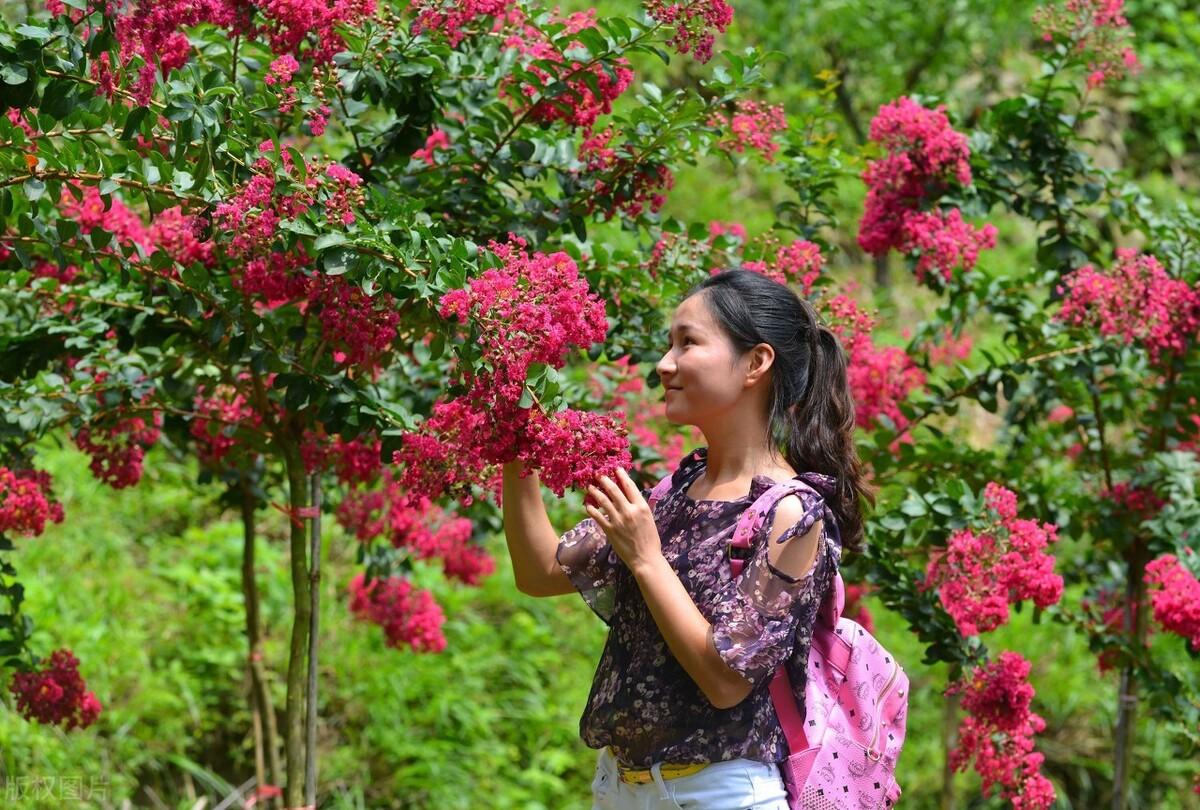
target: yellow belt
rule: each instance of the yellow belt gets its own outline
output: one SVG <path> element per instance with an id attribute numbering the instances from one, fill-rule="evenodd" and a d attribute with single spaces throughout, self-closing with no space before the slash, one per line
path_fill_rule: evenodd
<path id="1" fill-rule="evenodd" d="M 685 764 L 663 763 L 660 770 L 663 779 L 672 779 L 690 775 L 698 772 L 706 767 L 710 763 L 697 763 Z M 624 782 L 631 784 L 645 784 L 653 781 L 651 769 L 625 768 L 618 763 L 617 766 L 620 778 Z"/>

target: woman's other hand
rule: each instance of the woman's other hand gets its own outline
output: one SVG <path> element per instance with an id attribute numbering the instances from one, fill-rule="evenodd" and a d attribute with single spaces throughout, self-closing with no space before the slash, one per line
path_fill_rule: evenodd
<path id="1" fill-rule="evenodd" d="M 599 478 L 600 487 L 590 484 L 586 490 L 594 503 L 585 502 L 585 510 L 601 528 L 619 556 L 632 571 L 653 562 L 662 556 L 661 542 L 651 508 L 634 482 L 623 469 L 617 469 L 617 482 L 604 475 Z"/>

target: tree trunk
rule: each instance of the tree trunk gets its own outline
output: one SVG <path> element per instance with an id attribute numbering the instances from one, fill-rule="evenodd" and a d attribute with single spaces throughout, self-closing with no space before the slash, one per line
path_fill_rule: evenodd
<path id="1" fill-rule="evenodd" d="M 1128 790 L 1129 772 L 1132 750 L 1136 737 L 1137 683 L 1135 673 L 1135 664 L 1131 661 L 1124 666 L 1121 672 L 1118 693 L 1118 711 L 1114 752 L 1113 810 L 1125 810 Z M 1124 631 L 1131 639 L 1131 644 L 1135 656 L 1141 656 L 1146 636 L 1148 618 L 1144 609 L 1146 586 L 1144 580 L 1145 567 L 1147 562 L 1145 544 L 1139 539 L 1135 539 L 1134 544 L 1126 556 L 1128 575 L 1126 586 L 1126 604 L 1124 614 Z"/>
<path id="2" fill-rule="evenodd" d="M 311 543 L 310 606 L 311 620 L 308 667 L 306 755 L 306 805 L 316 808 L 317 747 L 316 738 L 318 709 L 317 702 L 317 656 L 319 621 L 320 589 L 321 524 L 320 519 L 321 496 L 320 477 L 319 472 L 311 476 L 311 502 L 314 512 L 311 524 Z"/>
<path id="3" fill-rule="evenodd" d="M 874 257 L 873 261 L 874 267 L 874 281 L 876 289 L 888 289 L 890 284 L 890 254 L 886 253 Z"/>
<path id="4" fill-rule="evenodd" d="M 276 720 L 262 659 L 261 638 L 261 622 L 255 572 L 256 546 L 256 530 L 254 516 L 256 501 L 248 481 L 244 476 L 240 482 L 241 498 L 241 511 L 244 540 L 242 571 L 242 583 L 246 615 L 246 630 L 248 645 L 248 666 L 251 688 L 250 699 L 255 728 L 255 751 L 257 790 L 267 784 L 280 785 L 281 778 Z M 271 808 L 277 804 L 270 799 L 264 806 Z"/>
<path id="5" fill-rule="evenodd" d="M 284 790 L 285 808 L 297 808 L 302 806 L 304 787 L 304 704 L 306 657 L 310 628 L 311 612 L 306 542 L 308 533 L 302 514 L 307 505 L 306 478 L 296 438 L 286 434 L 280 438 L 288 478 L 291 573 L 293 592 L 293 624 L 290 644 L 287 677 L 285 746 L 286 750 L 286 784 Z"/>

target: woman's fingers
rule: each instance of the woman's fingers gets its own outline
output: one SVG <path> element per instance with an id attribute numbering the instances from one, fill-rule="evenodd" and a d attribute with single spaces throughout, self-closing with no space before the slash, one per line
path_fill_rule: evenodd
<path id="1" fill-rule="evenodd" d="M 601 476 L 600 481 L 611 501 L 615 505 L 623 502 L 627 500 L 627 495 L 614 481 L 607 476 Z"/>
<path id="2" fill-rule="evenodd" d="M 640 495 L 640 491 L 636 484 L 623 468 L 618 468 L 617 473 L 619 483 L 623 492 L 628 500 L 632 503 L 636 503 Z"/>

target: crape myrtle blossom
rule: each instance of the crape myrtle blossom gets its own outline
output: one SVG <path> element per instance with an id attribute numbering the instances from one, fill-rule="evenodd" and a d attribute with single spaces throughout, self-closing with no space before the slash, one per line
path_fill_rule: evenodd
<path id="1" fill-rule="evenodd" d="M 426 140 L 424 147 L 414 151 L 411 157 L 422 161 L 431 166 L 436 164 L 435 152 L 447 150 L 451 147 L 448 133 L 444 129 L 438 128 L 433 130 Z"/>
<path id="2" fill-rule="evenodd" d="M 870 127 L 870 138 L 885 150 L 885 156 L 869 162 L 862 176 L 868 191 L 857 243 L 867 252 L 879 256 L 892 249 L 918 257 L 915 271 L 920 282 L 933 270 L 945 281 L 950 281 L 956 268 L 966 272 L 974 268 L 981 250 L 995 246 L 997 231 L 991 224 L 977 228 L 963 221 L 959 210 L 942 211 L 935 207 L 940 197 L 952 187 L 972 184 L 967 137 L 953 130 L 942 105 L 931 111 L 906 97 L 881 106 Z"/>
<path id="3" fill-rule="evenodd" d="M 820 299 L 820 310 L 848 356 L 848 380 L 855 405 L 856 425 L 871 431 L 878 427 L 880 417 L 886 417 L 894 426 L 897 437 L 891 448 L 895 453 L 900 442 L 912 442 L 907 430 L 908 420 L 900 406 L 912 391 L 925 385 L 926 375 L 902 348 L 893 346 L 877 346 L 871 336 L 877 321 L 848 295 L 840 294 Z"/>
<path id="4" fill-rule="evenodd" d="M 451 47 L 456 47 L 473 32 L 467 27 L 478 20 L 490 18 L 502 18 L 515 4 L 515 0 L 415 0 L 409 8 L 416 15 L 411 28 L 413 34 L 437 34 L 445 37 Z"/>
<path id="5" fill-rule="evenodd" d="M 391 470 L 383 469 L 376 488 L 351 488 L 339 506 L 336 515 L 340 524 L 361 542 L 368 545 L 381 537 L 395 549 L 406 551 L 411 557 L 421 560 L 438 559 L 445 575 L 469 585 L 478 585 L 483 578 L 495 571 L 495 560 L 481 547 L 470 542 L 473 526 L 469 519 L 453 516 L 424 496 L 415 496 L 405 491 Z"/>
<path id="6" fill-rule="evenodd" d="M 1085 66 L 1087 87 L 1091 89 L 1140 71 L 1141 67 L 1137 56 L 1130 44 L 1133 38 L 1133 32 L 1123 14 L 1124 0 L 1066 0 L 1040 7 L 1033 13 L 1033 24 L 1044 42 L 1064 45 L 1070 57 Z"/>
<path id="7" fill-rule="evenodd" d="M 674 186 L 674 175 L 664 164 L 638 159 L 629 143 L 611 146 L 615 131 L 610 127 L 602 131 L 592 133 L 583 139 L 578 151 L 578 158 L 594 181 L 593 189 L 587 200 L 587 209 L 589 213 L 601 210 L 607 221 L 619 212 L 633 220 L 647 210 L 652 213 L 659 212 L 666 200 L 666 193 Z"/>
<path id="8" fill-rule="evenodd" d="M 1041 609 L 1057 603 L 1062 596 L 1063 578 L 1054 572 L 1055 558 L 1043 551 L 1057 540 L 1057 526 L 1017 518 L 1017 495 L 993 481 L 985 487 L 985 500 L 990 513 L 974 525 L 954 532 L 944 548 L 931 555 L 922 589 L 936 588 L 942 604 L 964 637 L 991 631 L 1008 621 L 1010 604 L 1029 598 Z"/>
<path id="9" fill-rule="evenodd" d="M 520 458 L 542 473 L 542 483 L 560 495 L 567 489 L 631 463 L 624 427 L 616 415 L 584 413 L 569 409 L 548 415 L 538 405 L 521 407 L 531 364 L 562 368 L 571 350 L 603 341 L 608 328 L 603 300 L 589 290 L 574 261 L 567 253 L 528 253 L 525 240 L 510 234 L 508 243 L 489 242 L 488 248 L 500 264 L 440 298 L 439 313 L 446 319 L 474 326 L 486 371 L 467 375 L 465 394 L 436 404 L 420 430 L 404 434 L 402 448 L 394 454 L 394 462 L 404 467 L 399 480 L 410 493 L 435 500 L 453 492 L 471 503 L 469 485 L 488 467 Z"/>
<path id="10" fill-rule="evenodd" d="M 31 469 L 11 469 L 0 465 L 0 534 L 11 533 L 29 536 L 37 536 L 43 533 L 47 522 L 60 523 L 64 520 L 63 506 L 51 494 L 52 481 L 49 473 Z"/>
<path id="11" fill-rule="evenodd" d="M 724 133 L 719 141 L 720 148 L 730 152 L 744 153 L 748 149 L 760 152 L 767 162 L 772 162 L 780 146 L 774 139 L 774 134 L 787 130 L 787 122 L 782 105 L 770 105 L 746 99 L 740 99 L 736 102 L 734 114 L 728 116 L 716 111 L 708 121 L 708 125 L 721 129 Z"/>
<path id="12" fill-rule="evenodd" d="M 69 649 L 63 648 L 52 653 L 46 666 L 42 669 L 15 673 L 9 685 L 9 690 L 15 698 L 17 711 L 26 719 L 49 725 L 56 725 L 67 731 L 92 725 L 100 714 L 102 707 L 93 691 L 86 691 L 86 685 L 78 670 L 79 661 Z"/>
<path id="13" fill-rule="evenodd" d="M 1120 338 L 1127 345 L 1137 345 L 1146 351 L 1152 363 L 1160 364 L 1168 354 L 1180 356 L 1195 342 L 1200 331 L 1200 285 L 1193 286 L 1180 279 L 1173 278 L 1153 255 L 1139 253 L 1132 249 L 1117 249 L 1117 263 L 1110 269 L 1102 272 L 1089 263 L 1066 275 L 1057 289 L 1063 300 L 1054 318 L 1071 326 L 1094 330 L 1103 336 Z"/>
<path id="14" fill-rule="evenodd" d="M 1200 582 L 1175 554 L 1164 554 L 1149 563 L 1146 568 L 1145 582 L 1152 587 L 1150 598 L 1155 620 L 1164 628 L 1187 639 L 1194 650 L 1200 650 Z M 1195 561 L 1195 554 L 1190 547 L 1184 551 L 1190 560 Z"/>
<path id="15" fill-rule="evenodd" d="M 786 245 L 781 245 L 776 249 L 772 263 L 764 260 L 745 261 L 741 262 L 741 269 L 757 272 L 779 283 L 786 285 L 799 285 L 799 295 L 809 297 L 824 267 L 824 258 L 820 252 L 820 247 L 811 241 L 797 239 Z M 723 268 L 713 268 L 710 274 L 721 272 Z"/>
<path id="16" fill-rule="evenodd" d="M 541 30 L 524 22 L 524 12 L 517 12 L 509 18 L 515 22 L 505 40 L 505 47 L 518 51 L 526 60 L 548 61 L 560 65 L 554 76 L 536 64 L 528 64 L 527 69 L 538 77 L 541 87 L 520 83 L 518 98 L 535 100 L 529 116 L 533 120 L 547 123 L 559 120 L 572 127 L 591 129 L 600 115 L 612 113 L 612 102 L 631 85 L 634 75 L 625 57 L 597 61 L 569 58 L 564 54 L 584 48 L 578 40 L 570 41 L 564 51 L 548 40 Z M 574 34 L 586 29 L 596 29 L 597 9 L 587 9 L 557 21 L 565 26 L 558 36 Z M 561 82 L 565 89 L 556 95 L 549 95 L 548 89 Z"/>
<path id="17" fill-rule="evenodd" d="M 374 578 L 368 582 L 364 574 L 358 573 L 349 585 L 351 613 L 357 618 L 377 624 L 384 629 L 386 646 L 397 648 L 407 646 L 418 652 L 441 652 L 447 645 L 441 629 L 444 622 L 444 614 L 430 592 L 416 588 L 404 577 Z"/>
<path id="18" fill-rule="evenodd" d="M 112 98 L 124 78 L 118 74 L 137 70 L 132 89 L 135 104 L 148 107 L 158 78 L 186 65 L 193 52 L 186 30 L 205 23 L 224 30 L 229 35 L 264 41 L 277 56 L 308 60 L 314 64 L 328 64 L 346 45 L 336 29 L 341 25 L 354 25 L 375 14 L 375 0 L 152 0 L 138 0 L 126 3 L 107 2 L 91 6 L 113 20 L 120 55 L 119 68 L 105 52 L 98 60 L 99 72 L 94 77 L 105 94 Z M 47 6 L 52 15 L 70 13 L 73 19 L 82 19 L 82 12 L 68 8 L 59 0 L 51 0 Z M 275 71 L 277 80 L 283 74 Z"/>
<path id="19" fill-rule="evenodd" d="M 1046 810 L 1054 804 L 1055 792 L 1052 784 L 1040 771 L 1044 756 L 1033 751 L 1034 735 L 1046 729 L 1044 720 L 1030 709 L 1035 690 L 1028 682 L 1030 663 L 1017 653 L 1004 650 L 995 661 L 976 667 L 947 689 L 946 696 L 961 695 L 961 705 L 966 715 L 959 723 L 957 747 L 951 752 L 951 767 L 962 772 L 972 761 L 982 781 L 983 793 L 988 796 L 998 784 L 1001 798 L 1011 801 L 1014 810 Z"/>
<path id="20" fill-rule="evenodd" d="M 77 446 L 91 457 L 90 468 L 95 477 L 115 489 L 127 488 L 139 482 L 143 473 L 144 452 L 159 441 L 164 413 L 148 406 L 135 409 L 123 404 L 114 407 L 107 405 L 103 385 L 109 375 L 105 370 L 95 371 L 96 398 L 102 410 L 74 432 L 73 437 Z M 152 389 L 146 391 L 138 400 L 139 406 L 152 402 L 154 393 Z M 141 414 L 148 412 L 149 421 Z"/>
<path id="21" fill-rule="evenodd" d="M 691 53 L 697 61 L 704 63 L 711 59 L 715 36 L 713 32 L 723 33 L 732 21 L 734 11 L 732 6 L 722 0 L 686 0 L 682 2 L 669 2 L 665 0 L 645 0 L 644 6 L 649 17 L 657 22 L 673 28 L 673 34 L 669 42 L 680 54 Z"/>
<path id="22" fill-rule="evenodd" d="M 266 85 L 277 88 L 276 92 L 280 99 L 278 111 L 285 115 L 291 113 L 297 101 L 297 89 L 292 83 L 292 78 L 300 68 L 299 62 L 290 54 L 285 54 L 271 63 L 264 81 Z"/>

